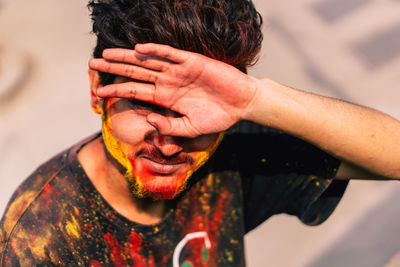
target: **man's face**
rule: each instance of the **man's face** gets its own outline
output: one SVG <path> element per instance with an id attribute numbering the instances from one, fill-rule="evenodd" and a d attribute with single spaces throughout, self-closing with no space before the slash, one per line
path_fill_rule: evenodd
<path id="1" fill-rule="evenodd" d="M 125 170 L 123 174 L 127 179 L 134 194 L 139 198 L 148 197 L 155 199 L 172 199 L 185 188 L 188 178 L 203 164 L 207 161 L 218 145 L 222 138 L 222 134 L 216 134 L 200 136 L 196 138 L 189 138 L 166 136 L 160 135 L 154 127 L 147 122 L 146 118 L 149 113 L 156 112 L 166 116 L 179 116 L 172 111 L 153 104 L 130 99 L 109 98 L 104 105 L 103 120 L 103 137 L 106 148 L 109 153 Z M 124 82 L 125 78 L 117 77 L 115 83 Z"/>

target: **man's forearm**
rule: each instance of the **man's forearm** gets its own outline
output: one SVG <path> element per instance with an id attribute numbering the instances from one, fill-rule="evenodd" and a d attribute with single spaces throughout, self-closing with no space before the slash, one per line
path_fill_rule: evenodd
<path id="1" fill-rule="evenodd" d="M 267 79 L 255 80 L 260 89 L 244 114 L 243 119 L 253 121 L 257 123 L 281 130 L 299 137 L 316 145 L 322 149 L 340 158 L 362 167 L 374 173 L 393 178 L 400 178 L 400 122 L 392 117 L 375 110 L 334 99 L 320 96 L 290 88 Z"/>

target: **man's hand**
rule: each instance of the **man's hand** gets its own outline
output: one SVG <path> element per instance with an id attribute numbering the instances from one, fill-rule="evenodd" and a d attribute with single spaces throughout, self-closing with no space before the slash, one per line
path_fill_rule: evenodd
<path id="1" fill-rule="evenodd" d="M 129 82 L 108 85 L 98 89 L 97 95 L 102 98 L 110 97 L 131 98 L 154 103 L 165 107 L 182 115 L 181 117 L 169 117 L 154 113 L 148 115 L 147 120 L 158 129 L 161 134 L 168 135 L 191 137 L 224 131 L 241 119 L 257 91 L 257 83 L 255 79 L 243 73 L 237 69 L 229 65 L 198 54 L 175 49 L 169 46 L 154 44 L 137 44 L 135 50 L 119 49 L 108 49 L 103 52 L 103 59 L 92 59 L 89 63 L 90 68 L 98 71 L 110 73 L 129 78 Z"/>

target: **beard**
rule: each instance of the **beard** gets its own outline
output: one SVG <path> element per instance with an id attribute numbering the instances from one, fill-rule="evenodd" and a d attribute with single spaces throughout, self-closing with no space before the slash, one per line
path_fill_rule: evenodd
<path id="1" fill-rule="evenodd" d="M 148 188 L 148 186 L 141 184 L 137 182 L 137 178 L 133 178 L 131 174 L 125 172 L 124 176 L 128 182 L 130 190 L 133 196 L 134 197 L 140 199 L 163 200 L 170 200 L 174 199 L 187 189 L 189 177 L 179 186 L 173 186 L 173 187 L 165 185 L 159 185 L 155 187 Z"/>
<path id="2" fill-rule="evenodd" d="M 138 198 L 150 198 L 154 200 L 170 200 L 176 197 L 187 188 L 189 178 L 193 172 L 194 159 L 185 153 L 181 153 L 172 157 L 165 157 L 155 148 L 151 146 L 146 146 L 146 147 L 128 156 L 131 167 L 131 171 L 126 171 L 124 174 L 125 179 L 128 181 L 130 189 L 133 195 Z M 148 160 L 169 166 L 173 166 L 175 164 L 183 164 L 184 167 L 189 166 L 188 170 L 177 170 L 177 172 L 165 175 L 155 173 L 149 170 L 143 162 Z"/>
<path id="3" fill-rule="evenodd" d="M 156 149 L 150 146 L 146 146 L 138 151 L 130 153 L 123 152 L 122 147 L 115 145 L 109 148 L 103 139 L 104 149 L 108 159 L 112 164 L 123 176 L 128 183 L 132 196 L 138 199 L 167 200 L 173 199 L 187 189 L 189 179 L 194 171 L 192 167 L 194 163 L 194 159 L 186 154 L 184 153 L 171 157 L 165 157 Z M 187 171 L 169 175 L 159 175 L 152 172 L 145 167 L 143 163 L 144 158 L 163 164 L 171 165 L 175 164 L 184 163 L 191 167 Z M 122 156 L 126 160 L 121 160 Z M 138 163 L 140 160 L 142 164 Z"/>

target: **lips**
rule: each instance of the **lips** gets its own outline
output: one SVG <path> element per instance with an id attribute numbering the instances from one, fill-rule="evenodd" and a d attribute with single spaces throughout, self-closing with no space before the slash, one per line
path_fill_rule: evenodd
<path id="1" fill-rule="evenodd" d="M 165 175 L 171 175 L 175 173 L 182 167 L 186 164 L 193 165 L 193 159 L 184 153 L 181 153 L 172 157 L 166 157 L 162 155 L 159 151 L 155 149 L 148 148 L 140 151 L 135 156 L 136 159 L 140 159 L 144 164 L 144 167 L 154 174 Z"/>
<path id="2" fill-rule="evenodd" d="M 145 165 L 150 171 L 156 174 L 165 175 L 169 175 L 173 174 L 179 170 L 186 162 L 174 163 L 175 164 L 165 163 L 160 163 L 148 158 L 144 157 L 145 158 L 142 158 Z"/>

